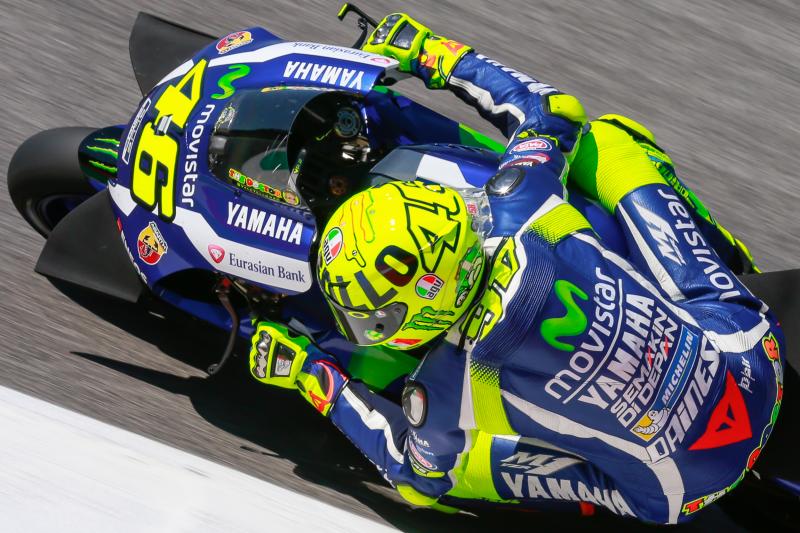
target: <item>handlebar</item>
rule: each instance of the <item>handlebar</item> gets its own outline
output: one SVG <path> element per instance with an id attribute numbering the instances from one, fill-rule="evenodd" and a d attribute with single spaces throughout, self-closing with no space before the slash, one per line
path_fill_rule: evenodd
<path id="1" fill-rule="evenodd" d="M 360 49 L 368 35 L 370 25 L 373 29 L 378 27 L 378 21 L 368 15 L 354 4 L 344 3 L 338 13 L 337 18 L 342 22 L 348 13 L 353 12 L 358 15 L 358 25 L 361 30 L 361 34 L 352 47 L 353 48 Z"/>

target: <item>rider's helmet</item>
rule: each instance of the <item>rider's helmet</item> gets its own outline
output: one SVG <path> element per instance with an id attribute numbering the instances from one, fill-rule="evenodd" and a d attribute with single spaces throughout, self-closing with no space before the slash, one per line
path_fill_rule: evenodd
<path id="1" fill-rule="evenodd" d="M 351 341 L 360 345 L 385 345 L 398 349 L 411 349 L 430 341 L 452 326 L 468 308 L 479 290 L 484 261 L 481 239 L 474 229 L 472 217 L 463 198 L 454 190 L 437 184 L 395 181 L 368 189 L 348 199 L 334 212 L 324 231 L 317 264 L 318 279 L 324 295 L 333 311 L 341 331 Z"/>

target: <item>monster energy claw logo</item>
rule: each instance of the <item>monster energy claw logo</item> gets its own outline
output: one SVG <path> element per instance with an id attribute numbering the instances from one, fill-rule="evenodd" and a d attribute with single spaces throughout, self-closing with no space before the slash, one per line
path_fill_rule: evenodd
<path id="1" fill-rule="evenodd" d="M 437 311 L 431 306 L 424 306 L 421 311 L 413 316 L 409 323 L 403 326 L 402 330 L 411 329 L 429 331 L 442 331 L 450 327 L 454 321 L 441 318 L 438 316 L 453 316 L 455 312 L 447 311 Z"/>
<path id="2" fill-rule="evenodd" d="M 543 339 L 553 347 L 563 351 L 574 351 L 574 345 L 557 340 L 561 337 L 569 337 L 578 335 L 584 332 L 587 326 L 587 319 L 585 314 L 574 300 L 574 295 L 584 301 L 588 300 L 587 294 L 577 286 L 565 280 L 557 280 L 554 285 L 554 292 L 567 311 L 563 316 L 546 319 L 541 323 L 540 330 Z"/>

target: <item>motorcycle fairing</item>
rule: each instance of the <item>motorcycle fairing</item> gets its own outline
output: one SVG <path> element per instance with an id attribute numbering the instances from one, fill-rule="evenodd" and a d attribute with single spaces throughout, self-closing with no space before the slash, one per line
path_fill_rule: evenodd
<path id="1" fill-rule="evenodd" d="M 144 287 L 128 255 L 120 243 L 121 236 L 107 191 L 100 191 L 77 207 L 62 219 L 48 238 L 36 264 L 35 271 L 49 278 L 59 279 L 134 303 L 141 297 Z"/>
<path id="2" fill-rule="evenodd" d="M 157 85 L 162 85 L 185 74 L 199 61 L 207 59 L 209 71 L 216 69 L 218 74 L 227 72 L 230 65 L 248 64 L 252 70 L 247 79 L 264 87 L 282 85 L 287 86 L 320 87 L 343 90 L 365 94 L 389 71 L 395 70 L 398 65 L 397 61 L 383 56 L 345 47 L 309 42 L 275 42 L 275 36 L 263 28 L 253 27 L 242 31 L 251 35 L 252 42 L 224 53 L 219 53 L 214 42 L 207 46 L 190 59 L 177 67 L 161 79 Z"/>
<path id="3" fill-rule="evenodd" d="M 122 153 L 112 196 L 118 214 L 125 228 L 126 244 L 132 250 L 134 263 L 144 274 L 151 288 L 165 277 L 179 271 L 194 268 L 223 272 L 255 282 L 270 290 L 291 294 L 306 292 L 312 283 L 309 255 L 316 235 L 316 226 L 311 213 L 241 191 L 211 175 L 208 165 L 208 128 L 213 128 L 229 99 L 237 91 L 296 86 L 321 89 L 334 89 L 364 94 L 397 62 L 377 55 L 343 47 L 303 42 L 276 42 L 275 36 L 262 28 L 250 28 L 237 33 L 239 41 L 234 48 L 218 47 L 225 39 L 207 45 L 191 59 L 172 71 L 142 100 L 138 111 L 122 134 Z M 174 219 L 158 215 L 159 206 L 151 208 L 121 199 L 131 189 L 132 169 L 144 127 L 155 131 L 154 119 L 159 115 L 158 104 L 162 95 L 202 62 L 206 62 L 200 81 L 200 93 L 180 134 L 170 133 L 178 142 L 178 154 L 171 171 L 174 182 Z M 252 231 L 254 214 L 291 226 L 291 238 L 272 238 L 268 233 Z M 246 74 L 231 80 L 227 73 L 246 64 Z M 202 216 L 199 205 L 209 206 Z M 239 218 L 247 210 L 247 218 Z"/>

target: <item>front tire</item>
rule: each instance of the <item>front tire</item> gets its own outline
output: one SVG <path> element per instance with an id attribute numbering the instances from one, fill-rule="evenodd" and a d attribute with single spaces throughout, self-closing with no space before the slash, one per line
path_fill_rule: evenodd
<path id="1" fill-rule="evenodd" d="M 48 237 L 54 227 L 67 213 L 96 192 L 81 169 L 78 155 L 81 142 L 97 129 L 84 127 L 63 127 L 40 132 L 26 140 L 15 152 L 9 165 L 7 182 L 10 196 L 16 208 L 29 224 L 43 236 Z"/>

